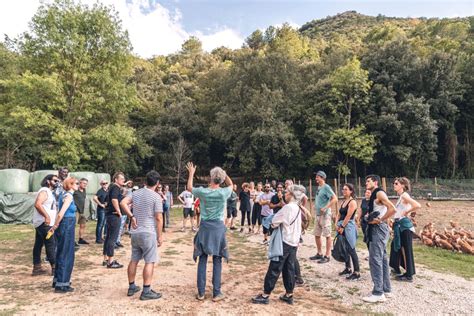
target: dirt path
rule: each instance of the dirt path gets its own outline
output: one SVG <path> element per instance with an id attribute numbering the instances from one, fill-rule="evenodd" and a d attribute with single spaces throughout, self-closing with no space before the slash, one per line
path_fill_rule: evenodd
<path id="1" fill-rule="evenodd" d="M 270 305 L 266 306 L 250 304 L 250 298 L 261 291 L 264 277 L 268 264 L 265 247 L 260 244 L 261 236 L 244 234 L 234 231 L 227 232 L 231 258 L 229 263 L 223 265 L 222 288 L 227 297 L 223 302 L 213 303 L 210 299 L 212 262 L 208 266 L 207 299 L 203 302 L 195 301 L 197 264 L 192 260 L 192 232 L 179 232 L 177 214 L 172 227 L 166 234 L 164 246 L 159 250 L 162 261 L 156 266 L 153 288 L 163 293 L 163 299 L 143 302 L 138 299 L 138 294 L 130 298 L 126 296 L 127 286 L 126 269 L 110 270 L 102 267 L 101 245 L 83 246 L 76 254 L 76 262 L 72 279 L 75 293 L 65 295 L 55 294 L 51 288 L 51 276 L 31 277 L 31 251 L 34 233 L 31 226 L 9 226 L 9 232 L 4 234 L 0 243 L 0 315 L 23 314 L 114 314 L 126 315 L 142 313 L 239 315 L 244 314 L 346 314 L 360 314 L 374 312 L 396 314 L 435 312 L 441 314 L 471 314 L 473 309 L 474 283 L 454 275 L 435 272 L 417 263 L 417 274 L 414 283 L 402 283 L 392 282 L 394 297 L 384 304 L 370 305 L 362 303 L 361 298 L 372 289 L 366 251 L 359 251 L 362 279 L 357 282 L 349 282 L 337 275 L 344 265 L 333 261 L 322 266 L 308 259 L 315 251 L 313 238 L 310 234 L 304 235 L 304 242 L 297 251 L 306 285 L 295 290 L 295 305 L 291 306 L 278 301 L 278 295 L 285 291 L 280 278 L 272 297 Z M 432 207 L 424 209 L 419 218 L 420 225 L 432 221 L 443 227 L 451 219 L 460 221 L 469 228 L 474 227 L 472 214 L 474 204 L 456 204 L 447 203 L 433 203 Z M 117 259 L 126 265 L 130 257 L 130 239 L 126 236 L 122 239 L 126 247 L 117 252 Z M 90 222 L 86 238 L 92 241 L 95 222 Z M 137 276 L 137 285 L 142 285 L 140 269 Z"/>
<path id="2" fill-rule="evenodd" d="M 308 314 L 316 311 L 320 314 L 340 314 L 350 311 L 332 298 L 322 296 L 309 284 L 295 290 L 296 304 L 291 306 L 278 301 L 278 296 L 284 289 L 281 280 L 278 282 L 270 304 L 266 306 L 250 304 L 250 298 L 261 291 L 268 262 L 265 258 L 265 247 L 257 243 L 248 241 L 248 237 L 237 232 L 229 232 L 228 238 L 231 257 L 230 263 L 223 265 L 222 288 L 227 297 L 221 302 L 215 303 L 210 300 L 212 263 L 208 264 L 208 285 L 206 291 L 207 300 L 199 302 L 195 299 L 196 287 L 196 273 L 197 265 L 192 259 L 192 244 L 193 234 L 189 232 L 179 232 L 176 225 L 166 233 L 164 246 L 160 250 L 161 262 L 156 266 L 153 288 L 163 293 L 163 298 L 155 301 L 139 301 L 138 294 L 130 298 L 125 295 L 128 287 L 126 269 L 111 270 L 101 266 L 101 246 L 93 244 L 83 247 L 76 253 L 76 263 L 72 279 L 75 292 L 71 294 L 55 294 L 51 288 L 51 276 L 31 277 L 31 267 L 25 260 L 31 250 L 26 248 L 14 255 L 8 255 L 0 261 L 3 281 L 0 287 L 0 314 L 44 314 L 49 313 L 60 314 L 136 314 L 140 313 L 203 314 L 235 315 L 240 314 L 268 314 L 277 312 L 284 314 Z M 127 263 L 130 256 L 130 239 L 124 236 L 123 241 L 125 247 L 116 254 L 120 263 Z M 141 270 L 137 276 L 137 284 L 142 286 Z M 88 240 L 93 240 L 92 235 L 87 235 Z M 12 243 L 11 250 L 18 249 Z M 18 264 L 14 262 L 25 262 L 25 264 Z"/>

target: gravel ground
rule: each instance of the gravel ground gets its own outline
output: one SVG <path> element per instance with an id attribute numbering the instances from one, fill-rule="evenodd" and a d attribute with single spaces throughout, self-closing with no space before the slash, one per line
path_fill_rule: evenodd
<path id="1" fill-rule="evenodd" d="M 302 268 L 302 273 L 307 285 L 318 294 L 331 298 L 348 307 L 364 312 L 388 313 L 401 315 L 414 314 L 474 314 L 474 282 L 465 279 L 454 275 L 434 272 L 423 266 L 417 265 L 417 273 L 413 283 L 398 282 L 393 280 L 391 284 L 393 296 L 384 303 L 370 304 L 362 301 L 362 297 L 368 295 L 372 289 L 372 285 L 368 263 L 365 259 L 368 255 L 368 251 L 358 251 L 362 277 L 357 281 L 348 281 L 343 277 L 338 276 L 338 272 L 344 270 L 344 264 L 332 260 L 326 264 L 322 264 L 309 260 L 310 256 L 315 254 L 314 236 L 307 233 L 304 237 L 304 242 L 298 251 L 299 262 Z M 260 241 L 260 237 L 252 237 L 252 241 Z"/>

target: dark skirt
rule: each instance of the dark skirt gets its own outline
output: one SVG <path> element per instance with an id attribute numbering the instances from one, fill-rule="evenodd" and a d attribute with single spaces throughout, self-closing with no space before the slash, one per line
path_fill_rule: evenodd
<path id="1" fill-rule="evenodd" d="M 391 245 L 390 258 L 390 267 L 394 269 L 396 273 L 401 273 L 400 266 L 406 271 L 405 275 L 408 277 L 412 277 L 415 273 L 416 274 L 414 261 L 412 239 L 412 231 L 406 228 L 401 234 L 401 247 L 399 251 L 394 251 L 394 244 L 392 239 Z"/>

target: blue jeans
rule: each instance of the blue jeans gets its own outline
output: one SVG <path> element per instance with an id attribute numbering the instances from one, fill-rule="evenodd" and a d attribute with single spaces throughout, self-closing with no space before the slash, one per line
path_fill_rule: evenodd
<path id="1" fill-rule="evenodd" d="M 56 265 L 55 273 L 53 283 L 55 281 L 56 287 L 65 286 L 70 286 L 70 281 L 75 259 L 75 231 L 76 217 L 64 217 L 55 233 L 57 238 Z"/>
<path id="2" fill-rule="evenodd" d="M 122 215 L 121 218 L 119 234 L 117 238 L 117 243 L 120 243 L 122 234 L 123 234 L 127 218 L 127 215 Z"/>
<path id="3" fill-rule="evenodd" d="M 170 207 L 168 206 L 164 206 L 163 209 L 163 221 L 165 226 L 169 226 Z"/>
<path id="4" fill-rule="evenodd" d="M 217 296 L 217 295 L 221 294 L 221 283 L 222 261 L 222 257 L 218 256 L 213 256 L 213 274 L 212 278 L 213 288 L 213 297 Z M 204 254 L 199 257 L 199 261 L 197 275 L 197 280 L 198 292 L 201 296 L 205 294 L 206 280 L 206 275 L 208 256 L 207 254 Z"/>
<path id="5" fill-rule="evenodd" d="M 103 209 L 98 209 L 97 212 L 97 217 L 96 236 L 96 242 L 98 242 L 103 239 L 103 232 L 105 224 L 105 210 Z"/>

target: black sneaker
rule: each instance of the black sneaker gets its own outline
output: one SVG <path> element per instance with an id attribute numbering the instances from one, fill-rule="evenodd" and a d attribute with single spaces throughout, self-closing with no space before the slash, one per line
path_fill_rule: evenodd
<path id="1" fill-rule="evenodd" d="M 323 259 L 323 255 L 320 254 L 316 254 L 316 255 L 309 258 L 311 260 L 318 260 Z"/>
<path id="2" fill-rule="evenodd" d="M 107 266 L 108 263 L 107 260 L 103 260 L 102 265 L 103 266 Z"/>
<path id="3" fill-rule="evenodd" d="M 398 276 L 395 278 L 397 281 L 406 282 L 411 282 L 409 283 L 413 282 L 413 278 L 411 277 L 409 277 L 405 275 L 400 275 L 402 276 Z"/>
<path id="4" fill-rule="evenodd" d="M 128 289 L 127 296 L 132 296 L 136 293 L 140 291 L 142 289 L 138 286 L 133 286 L 135 287 L 129 287 Z"/>
<path id="5" fill-rule="evenodd" d="M 356 272 L 355 272 L 350 275 L 346 277 L 346 279 L 351 281 L 355 280 L 359 280 L 360 278 L 360 273 Z"/>
<path id="6" fill-rule="evenodd" d="M 120 248 L 123 248 L 124 247 L 123 244 L 122 244 L 119 242 L 118 241 L 115 245 Z"/>
<path id="7" fill-rule="evenodd" d="M 269 296 L 265 297 L 261 294 L 259 294 L 259 295 L 251 299 L 252 303 L 257 304 L 269 304 Z"/>
<path id="8" fill-rule="evenodd" d="M 103 244 L 104 242 L 104 240 L 99 240 L 94 243 L 98 244 Z"/>
<path id="9" fill-rule="evenodd" d="M 238 229 L 234 226 L 229 228 L 231 229 L 229 230 L 234 230 Z"/>
<path id="10" fill-rule="evenodd" d="M 325 256 L 317 262 L 320 264 L 327 263 L 330 261 L 330 258 L 326 256 Z"/>
<path id="11" fill-rule="evenodd" d="M 291 305 L 293 305 L 294 301 L 293 300 L 293 296 L 288 296 L 285 294 L 279 297 L 280 300 L 285 302 Z"/>
<path id="12" fill-rule="evenodd" d="M 147 293 L 142 292 L 140 296 L 140 300 L 147 300 L 158 299 L 162 297 L 162 294 L 154 291 L 155 290 L 151 290 Z"/>
<path id="13" fill-rule="evenodd" d="M 349 275 L 353 272 L 351 271 L 353 270 L 346 268 L 341 272 L 340 271 L 339 276 L 348 275 Z"/>
<path id="14" fill-rule="evenodd" d="M 81 238 L 80 238 L 78 242 L 78 244 L 87 245 L 90 243 L 85 240 Z"/>
<path id="15" fill-rule="evenodd" d="M 57 286 L 59 287 L 55 287 L 55 293 L 67 293 L 75 291 L 73 290 L 75 289 L 69 286 Z"/>
<path id="16" fill-rule="evenodd" d="M 108 264 L 107 263 L 107 268 L 115 269 L 122 268 L 123 268 L 123 265 L 119 263 L 116 260 L 112 261 L 112 263 Z"/>

